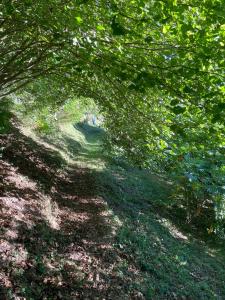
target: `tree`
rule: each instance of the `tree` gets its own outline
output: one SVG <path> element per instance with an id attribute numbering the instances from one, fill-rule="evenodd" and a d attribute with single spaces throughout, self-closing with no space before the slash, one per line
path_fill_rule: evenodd
<path id="1" fill-rule="evenodd" d="M 2 13 L 0 17 L 1 27 L 0 37 L 1 59 L 1 72 L 0 77 L 1 97 L 11 93 L 40 76 L 49 76 L 53 74 L 78 96 L 91 97 L 98 103 L 106 117 L 106 123 L 113 139 L 123 148 L 127 155 L 139 164 L 149 164 L 149 156 L 160 164 L 172 169 L 170 156 L 182 157 L 189 152 L 196 156 L 201 146 L 203 159 L 207 151 L 215 151 L 224 147 L 225 71 L 224 51 L 225 23 L 225 2 L 220 0 L 192 0 L 188 1 L 176 0 L 138 0 L 134 1 L 110 0 L 75 0 L 27 1 L 5 0 L 0 5 Z"/>

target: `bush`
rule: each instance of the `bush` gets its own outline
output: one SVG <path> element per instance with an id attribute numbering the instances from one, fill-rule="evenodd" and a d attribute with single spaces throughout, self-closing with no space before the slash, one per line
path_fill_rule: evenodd
<path id="1" fill-rule="evenodd" d="M 11 116 L 12 118 L 12 112 L 11 114 L 10 109 L 12 104 L 10 103 L 12 102 L 7 99 L 3 99 L 2 101 L 1 99 L 0 112 L 0 134 L 8 133 L 9 132 L 11 127 L 10 122 Z"/>
<path id="2" fill-rule="evenodd" d="M 178 186 L 176 191 L 177 195 L 182 193 L 182 203 L 187 210 L 187 220 L 190 221 L 195 218 L 201 216 L 205 209 L 214 208 L 214 217 L 211 224 L 209 224 L 208 231 L 210 233 L 214 232 L 225 237 L 224 231 L 225 219 L 225 168 L 224 149 L 214 151 L 201 152 L 194 154 L 187 154 L 179 157 L 176 165 L 173 169 L 173 175 L 177 182 Z"/>

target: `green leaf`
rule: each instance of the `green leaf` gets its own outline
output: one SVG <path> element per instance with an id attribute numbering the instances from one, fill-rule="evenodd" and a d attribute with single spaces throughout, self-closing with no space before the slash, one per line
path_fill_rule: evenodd
<path id="1" fill-rule="evenodd" d="M 118 35 L 116 36 L 124 35 L 128 32 L 127 31 L 121 24 L 116 21 L 116 17 L 114 16 L 111 23 L 111 27 L 112 29 L 113 35 Z"/>
<path id="2" fill-rule="evenodd" d="M 83 19 L 79 16 L 75 17 L 76 20 L 78 24 L 79 24 L 83 23 Z"/>
<path id="3" fill-rule="evenodd" d="M 186 107 L 179 105 L 178 105 L 174 107 L 173 106 L 172 110 L 176 115 L 184 113 L 186 111 Z"/>
<path id="4" fill-rule="evenodd" d="M 192 89 L 187 85 L 186 85 L 183 90 L 183 92 L 187 93 L 191 93 L 192 91 Z"/>
<path id="5" fill-rule="evenodd" d="M 170 104 L 172 106 L 174 106 L 178 104 L 179 102 L 179 100 L 175 99 L 171 101 Z"/>
<path id="6" fill-rule="evenodd" d="M 106 30 L 104 29 L 106 28 L 102 25 L 97 25 L 96 29 L 100 31 Z"/>
<path id="7" fill-rule="evenodd" d="M 163 33 L 166 34 L 170 29 L 170 25 L 167 24 L 163 26 Z"/>

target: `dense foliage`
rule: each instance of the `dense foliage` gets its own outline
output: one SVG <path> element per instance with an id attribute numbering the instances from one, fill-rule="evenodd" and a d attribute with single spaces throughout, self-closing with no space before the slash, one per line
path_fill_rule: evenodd
<path id="1" fill-rule="evenodd" d="M 20 120 L 22 120 L 25 125 L 29 124 L 29 127 L 43 134 L 54 134 L 58 129 L 57 127 L 58 123 L 67 122 L 75 123 L 83 120 L 86 113 L 91 112 L 97 113 L 97 107 L 92 98 L 76 97 L 68 86 L 63 82 L 59 81 L 54 77 L 49 77 L 47 78 L 42 78 L 37 80 L 31 84 L 27 85 L 26 88 L 21 89 L 10 97 L 14 104 L 11 108 Z"/>
<path id="2" fill-rule="evenodd" d="M 0 38 L 1 72 L 0 77 L 1 97 L 10 94 L 40 76 L 45 76 L 52 79 L 45 84 L 46 97 L 39 97 L 38 83 L 31 87 L 38 103 L 60 105 L 71 95 L 93 98 L 102 110 L 111 139 L 126 156 L 138 164 L 170 172 L 178 181 L 192 213 L 213 200 L 218 218 L 222 220 L 224 216 L 224 151 L 225 143 L 224 130 L 225 104 L 224 100 L 225 88 L 224 82 L 225 72 L 224 50 L 225 26 L 225 2 L 220 0 L 192 0 L 188 1 L 174 0 L 143 0 L 129 1 L 115 0 L 103 1 L 85 0 L 67 1 L 59 0 L 43 1 L 27 1 L 5 0 L 0 3 L 0 19 L 1 25 Z"/>

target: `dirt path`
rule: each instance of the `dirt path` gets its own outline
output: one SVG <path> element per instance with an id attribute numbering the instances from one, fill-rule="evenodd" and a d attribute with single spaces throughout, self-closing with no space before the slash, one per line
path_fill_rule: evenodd
<path id="1" fill-rule="evenodd" d="M 129 260 L 124 254 L 114 247 L 114 238 L 116 230 L 119 225 L 115 220 L 106 203 L 98 194 L 97 188 L 94 176 L 89 169 L 68 166 L 56 152 L 39 145 L 16 129 L 12 134 L 1 138 L 1 144 L 4 149 L 0 166 L 0 212 L 1 216 L 0 259 L 0 299 L 132 299 L 143 299 L 142 295 L 133 289 L 132 293 L 128 291 L 135 273 L 135 268 L 130 261 L 130 274 L 125 278 L 121 275 L 120 267 Z"/>
<path id="2" fill-rule="evenodd" d="M 15 128 L 7 135 L 0 135 L 0 300 L 14 300 L 97 299 L 101 300 L 166 299 L 170 300 L 209 299 L 224 299 L 225 292 L 224 285 L 225 272 L 223 243 L 216 244 L 214 239 L 210 245 L 199 239 L 183 223 L 183 215 L 176 216 L 175 212 L 168 209 L 166 203 L 171 188 L 162 178 L 144 170 L 122 168 L 121 165 L 110 165 L 102 152 L 102 140 L 101 131 L 85 126 L 76 128 L 66 125 L 55 137 L 40 140 Z"/>

